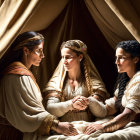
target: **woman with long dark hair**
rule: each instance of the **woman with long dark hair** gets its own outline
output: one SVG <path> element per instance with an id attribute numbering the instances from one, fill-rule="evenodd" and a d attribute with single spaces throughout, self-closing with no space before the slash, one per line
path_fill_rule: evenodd
<path id="1" fill-rule="evenodd" d="M 105 122 L 106 123 L 97 124 L 93 123 L 86 127 L 85 131 L 83 132 L 86 134 L 90 134 L 92 133 L 100 130 L 101 133 L 105 132 L 110 134 L 104 134 L 98 137 L 99 140 L 104 137 L 105 140 L 111 139 L 110 138 L 119 140 L 120 139 L 127 139 L 125 140 L 132 139 L 140 139 L 140 136 L 135 132 L 138 132 L 140 128 L 138 127 L 140 124 L 140 72 L 140 43 L 135 40 L 130 40 L 128 41 L 123 41 L 118 44 L 116 48 L 116 63 L 119 75 L 117 82 L 117 84 L 114 97 L 107 100 L 106 101 L 107 116 L 116 114 L 115 115 L 115 117 L 109 121 Z M 113 133 L 108 133 L 110 132 L 115 132 Z"/>
<path id="2" fill-rule="evenodd" d="M 0 122 L 0 140 L 19 140 L 23 139 L 28 140 L 34 140 L 41 139 L 42 136 L 48 136 L 51 130 L 52 130 L 60 134 L 69 135 L 76 135 L 77 133 L 72 124 L 66 122 L 62 123 L 57 120 L 56 117 L 47 112 L 44 107 L 42 103 L 42 97 L 41 92 L 32 73 L 30 69 L 32 65 L 39 66 L 41 61 L 44 57 L 43 49 L 44 41 L 44 37 L 40 33 L 34 32 L 26 32 L 21 34 L 17 37 L 13 43 L 10 48 L 10 55 L 6 55 L 1 61 L 1 66 L 3 67 L 1 72 L 0 95 L 0 117 L 1 115 Z"/>

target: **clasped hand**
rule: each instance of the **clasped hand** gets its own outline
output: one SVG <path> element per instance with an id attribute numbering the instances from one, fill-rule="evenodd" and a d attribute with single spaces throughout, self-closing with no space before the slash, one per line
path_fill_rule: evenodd
<path id="1" fill-rule="evenodd" d="M 72 103 L 73 101 L 73 106 L 74 110 L 84 110 L 88 107 L 89 101 L 86 97 L 82 96 L 77 96 L 73 98 Z"/>

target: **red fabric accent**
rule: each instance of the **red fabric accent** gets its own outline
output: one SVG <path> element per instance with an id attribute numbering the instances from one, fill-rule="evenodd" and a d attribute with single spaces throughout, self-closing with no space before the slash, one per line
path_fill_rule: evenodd
<path id="1" fill-rule="evenodd" d="M 5 74 L 13 74 L 22 75 L 26 75 L 30 76 L 33 74 L 20 62 L 15 62 L 11 64 L 10 64 L 5 71 Z"/>
<path id="2" fill-rule="evenodd" d="M 4 73 L 5 75 L 8 74 L 24 75 L 30 76 L 38 88 L 40 91 L 40 89 L 37 83 L 36 84 L 36 80 L 34 76 L 30 70 L 24 65 L 20 62 L 14 62 L 10 64 L 7 68 Z"/>

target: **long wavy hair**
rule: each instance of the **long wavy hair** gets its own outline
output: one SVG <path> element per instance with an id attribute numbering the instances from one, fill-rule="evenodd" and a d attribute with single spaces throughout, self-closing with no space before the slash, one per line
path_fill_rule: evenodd
<path id="1" fill-rule="evenodd" d="M 132 59 L 136 57 L 138 57 L 139 59 L 139 60 L 136 65 L 136 72 L 140 70 L 140 44 L 138 41 L 134 40 L 130 40 L 128 41 L 123 41 L 119 43 L 116 47 L 116 49 L 118 48 L 122 48 L 125 52 L 130 54 L 130 56 Z M 116 86 L 117 88 L 117 85 L 119 90 L 118 94 L 118 97 L 115 103 L 115 105 L 116 109 L 121 111 L 122 113 L 123 109 L 122 104 L 121 105 L 122 97 L 124 94 L 125 88 L 126 90 L 126 85 L 127 83 L 130 79 L 127 74 L 127 73 L 124 72 L 124 73 L 119 74 L 117 79 Z"/>

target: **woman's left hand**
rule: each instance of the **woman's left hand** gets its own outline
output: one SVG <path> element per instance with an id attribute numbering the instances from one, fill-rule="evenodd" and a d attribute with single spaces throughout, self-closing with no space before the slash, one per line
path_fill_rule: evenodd
<path id="1" fill-rule="evenodd" d="M 102 130 L 103 128 L 104 127 L 100 124 L 90 123 L 85 129 L 84 134 L 88 134 L 88 135 L 98 130 Z"/>
<path id="2" fill-rule="evenodd" d="M 82 96 L 77 96 L 73 98 L 73 101 L 72 99 L 74 109 L 80 110 L 84 110 L 88 107 L 89 101 L 86 97 Z"/>

